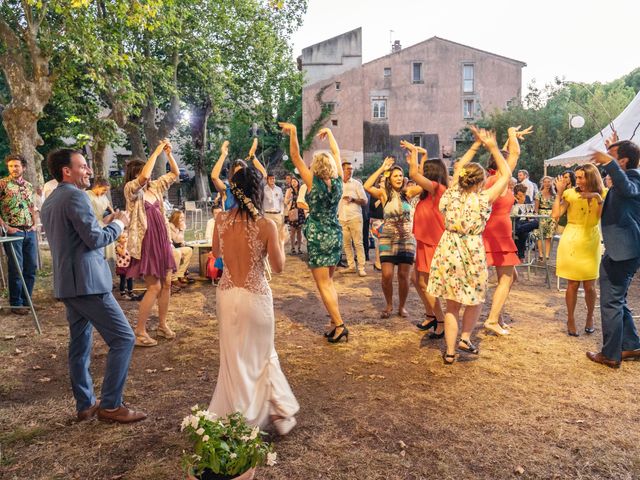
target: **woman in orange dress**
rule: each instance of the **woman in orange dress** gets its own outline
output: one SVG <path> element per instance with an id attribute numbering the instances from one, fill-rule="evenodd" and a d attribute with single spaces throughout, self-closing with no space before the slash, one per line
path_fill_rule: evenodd
<path id="1" fill-rule="evenodd" d="M 498 284 L 494 293 L 490 312 L 484 324 L 484 328 L 500 336 L 510 333 L 500 321 L 501 313 L 514 280 L 517 276 L 515 266 L 520 264 L 515 243 L 512 234 L 512 225 L 510 215 L 514 202 L 514 193 L 506 187 L 502 194 L 493 204 L 490 216 L 483 234 L 483 239 L 487 260 L 487 265 L 495 267 L 498 279 Z M 508 131 L 508 137 L 507 146 L 508 150 L 505 155 L 510 171 L 514 171 L 520 152 L 518 139 L 531 132 L 531 128 L 522 131 L 515 127 L 510 127 Z M 501 173 L 495 172 L 487 180 L 484 188 L 490 188 L 498 179 Z M 489 171 L 495 171 L 495 160 L 490 159 Z"/>
<path id="2" fill-rule="evenodd" d="M 444 314 L 439 299 L 429 294 L 427 288 L 432 259 L 437 246 L 444 231 L 444 218 L 439 209 L 440 198 L 449 186 L 447 166 L 440 160 L 425 160 L 429 157 L 425 149 L 418 147 L 415 150 L 411 149 L 412 145 L 408 144 L 411 154 L 408 158 L 409 162 L 409 175 L 423 190 L 415 210 L 413 225 L 413 231 L 416 241 L 415 286 L 427 313 L 427 318 L 422 322 L 415 323 L 420 330 L 435 329 L 428 338 L 437 339 L 444 337 Z M 424 171 L 417 165 L 417 152 L 422 153 L 423 159 Z"/>

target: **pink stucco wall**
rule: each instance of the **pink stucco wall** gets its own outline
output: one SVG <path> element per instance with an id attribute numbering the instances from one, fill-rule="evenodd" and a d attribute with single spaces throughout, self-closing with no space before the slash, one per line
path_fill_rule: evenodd
<path id="1" fill-rule="evenodd" d="M 359 67 L 303 88 L 303 126 L 305 133 L 321 111 L 315 96 L 324 85 L 329 85 L 323 95 L 323 102 L 336 102 L 335 111 L 327 123 L 332 129 L 341 147 L 344 158 L 360 160 L 363 154 L 363 122 L 388 123 L 389 135 L 393 137 L 419 132 L 438 135 L 441 149 L 453 150 L 456 134 L 469 121 L 463 118 L 463 98 L 474 98 L 484 112 L 505 108 L 508 101 L 521 96 L 521 68 L 526 65 L 520 62 L 435 37 L 421 43 L 367 63 Z M 373 120 L 371 109 L 371 97 L 377 94 L 387 97 L 388 118 L 384 120 Z M 463 66 L 466 62 L 474 65 L 475 81 L 473 94 L 463 94 Z M 412 62 L 423 62 L 423 83 L 413 84 L 412 79 Z M 326 147 L 316 142 L 304 157 L 309 162 L 314 149 Z M 391 76 L 384 78 L 384 68 L 391 68 Z M 340 90 L 336 90 L 334 82 L 340 82 Z M 331 120 L 337 120 L 338 126 L 331 126 Z M 438 156 L 442 153 L 431 152 L 430 157 Z"/>

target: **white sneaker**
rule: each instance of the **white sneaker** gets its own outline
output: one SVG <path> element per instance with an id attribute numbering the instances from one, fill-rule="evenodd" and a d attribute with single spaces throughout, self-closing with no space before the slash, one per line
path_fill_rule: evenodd
<path id="1" fill-rule="evenodd" d="M 272 421 L 279 435 L 282 436 L 286 435 L 296 426 L 297 422 L 294 416 L 286 418 L 282 418 Z"/>
<path id="2" fill-rule="evenodd" d="M 358 269 L 358 275 L 361 277 L 366 277 L 367 275 L 366 271 L 364 269 L 360 269 L 359 271 Z"/>

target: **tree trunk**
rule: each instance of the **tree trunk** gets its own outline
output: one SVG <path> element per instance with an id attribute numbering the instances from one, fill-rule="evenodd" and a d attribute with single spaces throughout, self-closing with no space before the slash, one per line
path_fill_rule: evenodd
<path id="1" fill-rule="evenodd" d="M 109 179 L 108 166 L 105 161 L 106 146 L 108 145 L 103 141 L 97 138 L 94 138 L 94 144 L 92 148 L 92 156 L 94 179 Z"/>
<path id="2" fill-rule="evenodd" d="M 43 184 L 41 157 L 36 148 L 44 143 L 37 130 L 37 123 L 52 94 L 52 79 L 50 75 L 48 57 L 42 53 L 38 44 L 39 27 L 47 8 L 44 8 L 39 16 L 26 15 L 27 28 L 21 29 L 19 36 L 1 16 L 0 19 L 0 42 L 4 44 L 5 50 L 0 56 L 0 65 L 10 92 L 11 100 L 2 113 L 2 121 L 8 136 L 11 152 L 23 155 L 27 162 L 25 178 L 36 186 Z"/>
<path id="3" fill-rule="evenodd" d="M 35 148 L 44 143 L 37 130 L 37 123 L 39 115 L 43 109 L 29 101 L 33 106 L 30 108 L 23 108 L 15 106 L 13 100 L 4 110 L 2 114 L 2 122 L 8 136 L 11 152 L 20 154 L 27 160 L 27 166 L 24 173 L 24 177 L 35 186 L 42 185 L 43 181 L 42 163 L 43 157 Z"/>
<path id="4" fill-rule="evenodd" d="M 179 63 L 179 55 L 177 49 L 172 56 L 173 80 L 174 93 L 170 97 L 170 105 L 159 124 L 156 123 L 157 109 L 155 98 L 155 94 L 152 83 L 148 86 L 147 103 L 142 113 L 142 123 L 149 150 L 152 152 L 161 140 L 169 137 L 177 124 L 180 117 L 180 98 L 178 92 L 178 88 L 177 71 Z M 154 170 L 154 177 L 156 178 L 166 173 L 167 158 L 163 151 L 158 158 Z"/>
<path id="5" fill-rule="evenodd" d="M 207 136 L 207 130 L 208 120 L 212 111 L 211 99 L 207 98 L 205 102 L 200 106 L 191 108 L 191 115 L 190 126 L 192 142 L 196 154 L 196 158 L 194 163 L 195 179 L 195 187 L 197 200 L 206 200 L 211 194 L 205 160 L 206 156 Z"/>
<path id="6" fill-rule="evenodd" d="M 144 145 L 140 129 L 139 124 L 132 119 L 123 126 L 130 144 L 132 154 L 131 155 L 132 158 L 139 159 L 145 161 L 146 159 L 146 154 Z"/>

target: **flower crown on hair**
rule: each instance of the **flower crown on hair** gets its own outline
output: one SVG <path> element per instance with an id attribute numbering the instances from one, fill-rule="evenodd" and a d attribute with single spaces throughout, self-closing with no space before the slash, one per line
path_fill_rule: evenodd
<path id="1" fill-rule="evenodd" d="M 459 174 L 458 173 L 459 178 L 463 178 L 469 173 L 466 168 L 464 168 L 464 167 L 460 169 Z"/>
<path id="2" fill-rule="evenodd" d="M 238 201 L 245 205 L 245 206 L 252 217 L 255 221 L 260 216 L 259 212 L 255 206 L 251 199 L 249 199 L 239 187 L 234 183 L 230 181 L 230 187 L 233 194 Z"/>

